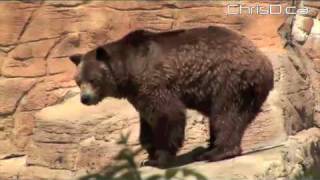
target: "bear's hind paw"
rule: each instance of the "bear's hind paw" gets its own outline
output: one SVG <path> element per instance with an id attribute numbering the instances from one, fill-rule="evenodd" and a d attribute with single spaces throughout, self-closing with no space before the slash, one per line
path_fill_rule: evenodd
<path id="1" fill-rule="evenodd" d="M 196 161 L 207 161 L 211 162 L 218 161 L 226 159 L 232 158 L 241 154 L 241 152 L 240 148 L 236 147 L 235 148 L 229 149 L 219 148 L 215 148 L 200 155 L 195 158 Z"/>

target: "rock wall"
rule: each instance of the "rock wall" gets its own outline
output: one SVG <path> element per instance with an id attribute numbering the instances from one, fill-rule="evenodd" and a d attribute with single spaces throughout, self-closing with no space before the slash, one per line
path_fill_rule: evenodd
<path id="1" fill-rule="evenodd" d="M 320 126 L 319 94 L 317 90 L 319 83 L 319 26 L 319 12 L 317 3 L 304 4 L 314 8 L 309 17 L 296 16 L 292 32 L 294 39 L 305 47 L 300 51 L 307 52 L 306 57 L 302 58 L 283 48 L 282 40 L 278 33 L 278 28 L 288 18 L 284 15 L 272 16 L 244 15 L 240 16 L 226 16 L 226 2 L 221 1 L 213 2 L 173 2 L 105 1 L 50 1 L 36 2 L 10 2 L 0 3 L 0 23 L 0 100 L 0 179 L 69 179 L 77 176 L 85 171 L 94 171 L 110 164 L 119 147 L 115 143 L 122 132 L 131 132 L 129 143 L 135 148 L 139 146 L 137 140 L 139 128 L 137 112 L 124 100 L 107 99 L 95 107 L 86 107 L 79 103 L 78 89 L 72 79 L 76 68 L 68 61 L 68 56 L 75 53 L 84 52 L 94 47 L 117 39 L 134 29 L 144 28 L 154 31 L 162 31 L 212 25 L 221 25 L 239 31 L 247 36 L 271 58 L 274 67 L 276 86 L 264 105 L 263 110 L 245 133 L 242 144 L 245 153 L 280 146 L 302 130 Z M 207 133 L 206 118 L 191 110 L 188 114 L 187 138 L 182 154 L 202 145 L 206 145 Z M 251 1 L 242 3 L 266 6 L 268 2 Z M 146 154 L 141 154 L 138 159 L 144 159 Z M 301 25 L 300 21 L 308 22 Z M 316 128 L 312 132 L 320 130 Z M 284 7 L 288 4 L 283 2 Z"/>
<path id="2" fill-rule="evenodd" d="M 309 14 L 303 16 L 298 14 L 294 19 L 292 32 L 293 40 L 298 43 L 297 45 L 300 49 L 306 53 L 305 55 L 313 61 L 314 65 L 311 78 L 314 83 L 312 88 L 316 89 L 320 89 L 320 30 L 320 3 L 312 1 L 303 1 L 300 3 L 300 7 L 306 7 L 310 9 Z M 320 102 L 320 98 L 319 93 L 315 93 L 315 99 L 316 104 L 314 117 L 316 126 L 320 127 L 320 106 L 319 108 Z"/>

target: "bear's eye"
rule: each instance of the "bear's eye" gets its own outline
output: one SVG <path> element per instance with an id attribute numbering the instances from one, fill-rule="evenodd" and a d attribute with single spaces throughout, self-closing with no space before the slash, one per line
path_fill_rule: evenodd
<path id="1" fill-rule="evenodd" d="M 92 84 L 96 84 L 97 83 L 97 79 L 89 79 L 89 83 Z"/>

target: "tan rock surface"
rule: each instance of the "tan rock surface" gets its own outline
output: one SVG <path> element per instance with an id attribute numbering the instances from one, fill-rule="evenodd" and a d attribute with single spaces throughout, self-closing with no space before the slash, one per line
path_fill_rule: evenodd
<path id="1" fill-rule="evenodd" d="M 185 168 L 193 169 L 201 173 L 210 180 L 265 180 L 299 180 L 303 174 L 303 167 L 307 168 L 311 167 L 310 175 L 313 174 L 316 178 L 320 175 L 318 169 L 311 169 L 318 166 L 320 161 L 319 157 L 317 153 L 320 153 L 318 148 L 320 144 L 320 131 L 316 127 L 308 130 L 300 132 L 295 136 L 290 137 L 288 141 L 274 148 L 255 152 L 231 159 L 212 163 L 198 162 L 186 165 Z M 47 179 L 74 180 L 86 173 L 82 171 L 74 171 L 49 169 L 45 167 L 30 166 L 28 167 L 25 166 L 26 160 L 25 156 L 20 158 L 10 159 L 0 162 L 0 177 L 4 177 L 7 179 L 15 179 L 18 175 L 16 170 L 19 169 L 20 175 L 19 173 L 20 179 L 27 180 L 32 180 L 36 179 L 43 180 Z M 141 168 L 144 178 L 154 174 L 162 174 L 163 170 L 150 167 L 145 167 Z M 307 179 L 312 179 L 312 177 L 308 175 Z M 188 180 L 193 178 L 185 178 Z"/>
<path id="2" fill-rule="evenodd" d="M 16 112 L 14 116 L 14 129 L 12 133 L 13 137 L 12 140 L 15 145 L 19 148 L 22 148 L 26 146 L 29 141 L 30 137 L 33 133 L 33 129 L 35 126 L 35 122 L 33 112 Z"/>
<path id="3" fill-rule="evenodd" d="M 20 60 L 15 60 L 10 58 L 6 58 L 4 62 L 2 68 L 2 75 L 5 77 L 10 77 L 8 78 L 17 77 L 40 77 L 45 75 L 46 73 L 46 63 L 43 59 L 39 58 L 30 59 L 22 61 Z"/>
<path id="4" fill-rule="evenodd" d="M 312 60 L 313 62 L 312 64 L 307 67 L 310 69 L 309 76 L 310 74 L 310 79 L 312 83 L 311 88 L 315 89 L 319 89 L 320 87 L 319 78 L 320 80 L 319 67 L 319 61 L 320 57 L 319 50 L 320 49 L 319 44 L 320 25 L 319 16 L 319 12 L 317 17 L 313 17 L 313 25 L 310 34 L 302 45 L 302 48 L 298 46 L 298 49 L 302 49 L 303 53 L 299 52 L 304 57 L 299 57 L 302 58 Z M 320 127 L 320 117 L 319 110 L 320 98 L 319 93 L 314 93 L 315 98 L 314 119 L 314 124 L 318 127 Z M 317 11 L 315 10 L 320 10 L 319 6 L 319 2 L 312 1 L 308 1 L 304 0 L 306 1 L 301 2 L 301 5 L 305 7 L 310 8 L 312 12 Z M 294 25 L 297 24 L 297 21 L 293 21 Z"/>
<path id="5" fill-rule="evenodd" d="M 312 179 L 313 174 L 315 178 L 320 176 L 318 169 L 311 169 L 314 167 L 319 167 L 319 156 L 320 152 L 318 147 L 320 144 L 319 137 L 320 139 L 320 130 L 317 128 L 313 128 L 306 131 L 302 131 L 296 136 L 290 137 L 288 141 L 278 147 L 267 150 L 252 153 L 231 159 L 217 162 L 215 163 L 205 163 L 199 162 L 190 164 L 185 167 L 195 170 L 201 173 L 211 180 L 288 180 L 297 180 L 304 177 L 307 179 Z M 161 170 L 149 167 L 145 167 L 141 169 L 146 177 L 156 173 L 158 174 L 164 172 Z M 310 176 L 305 177 L 303 167 L 310 169 Z M 193 178 L 184 178 L 188 180 Z"/>
<path id="6" fill-rule="evenodd" d="M 34 86 L 35 82 L 35 81 L 31 79 L 25 80 L 27 79 L 2 79 L 1 77 L 0 82 L 0 100 L 1 104 L 0 109 L 0 115 L 2 114 L 6 114 L 14 112 L 20 102 L 22 97 Z"/>
<path id="7" fill-rule="evenodd" d="M 15 49 L 14 49 L 9 53 L 12 58 L 16 60 L 25 60 L 33 58 L 45 58 L 47 55 L 49 50 L 54 44 L 57 40 L 58 39 L 47 39 L 49 40 L 45 40 L 32 42 L 18 44 Z"/>
<path id="8" fill-rule="evenodd" d="M 14 122 L 12 117 L 10 116 L 6 116 L 8 117 L 3 117 L 0 122 L 0 140 L 4 140 L 8 139 L 9 136 L 14 125 L 13 122 Z"/>
<path id="9" fill-rule="evenodd" d="M 27 22 L 30 22 L 33 12 L 39 7 L 39 3 L 22 3 L 14 2 L 12 3 L 6 3 L 1 5 L 0 8 L 1 12 L 0 19 L 1 22 L 6 22 L 0 28 L 1 32 L 2 32 L 0 36 L 1 41 L 0 45 L 5 45 L 14 44 L 21 39 L 21 37 L 24 33 L 24 32 L 27 28 Z M 15 9 L 19 11 L 19 13 L 12 13 Z"/>

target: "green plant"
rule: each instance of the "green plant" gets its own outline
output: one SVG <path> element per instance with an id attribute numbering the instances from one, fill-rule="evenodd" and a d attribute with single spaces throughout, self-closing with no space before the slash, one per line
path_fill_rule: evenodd
<path id="1" fill-rule="evenodd" d="M 115 158 L 116 163 L 112 166 L 105 168 L 102 172 L 86 176 L 80 179 L 83 180 L 182 180 L 188 177 L 195 177 L 192 179 L 201 180 L 205 180 L 208 179 L 196 171 L 186 168 L 172 168 L 168 169 L 162 174 L 155 174 L 148 177 L 143 177 L 138 164 L 134 161 L 135 156 L 139 154 L 142 150 L 141 148 L 136 150 L 132 150 L 132 149 L 128 144 L 128 136 L 121 135 L 121 137 L 117 144 L 124 146 Z"/>

